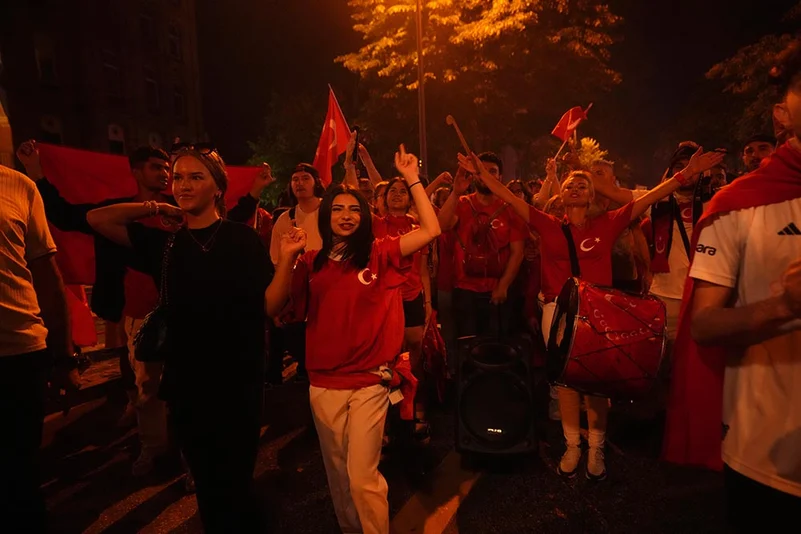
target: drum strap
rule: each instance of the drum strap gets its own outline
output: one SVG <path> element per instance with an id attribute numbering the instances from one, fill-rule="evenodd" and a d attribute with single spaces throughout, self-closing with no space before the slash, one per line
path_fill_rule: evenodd
<path id="1" fill-rule="evenodd" d="M 577 253 L 572 234 L 568 223 L 563 223 L 561 227 L 567 241 L 571 265 L 572 276 L 577 277 L 581 276 Z"/>
<path id="2" fill-rule="evenodd" d="M 674 202 L 673 204 L 674 208 L 673 224 L 677 224 L 685 249 L 688 258 L 692 261 L 692 257 L 689 238 L 685 227 L 681 213 L 679 209 L 678 203 Z M 694 208 L 694 215 L 696 210 Z"/>

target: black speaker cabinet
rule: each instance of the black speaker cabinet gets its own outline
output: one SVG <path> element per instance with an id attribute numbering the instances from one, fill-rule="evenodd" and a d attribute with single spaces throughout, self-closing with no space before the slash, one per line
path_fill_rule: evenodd
<path id="1" fill-rule="evenodd" d="M 500 341 L 496 338 L 480 338 L 474 337 L 459 338 L 459 348 L 457 402 L 456 448 L 460 452 L 474 452 L 488 454 L 513 454 L 527 452 L 535 449 L 537 445 L 535 433 L 534 408 L 531 372 L 532 346 L 527 340 Z"/>

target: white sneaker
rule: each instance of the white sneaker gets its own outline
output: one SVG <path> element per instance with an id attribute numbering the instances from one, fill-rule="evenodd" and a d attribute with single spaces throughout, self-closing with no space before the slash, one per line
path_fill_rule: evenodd
<path id="1" fill-rule="evenodd" d="M 154 468 L 155 455 L 147 449 L 143 449 L 140 453 L 139 457 L 135 460 L 132 466 L 132 474 L 136 477 L 140 477 L 148 475 Z"/>
<path id="2" fill-rule="evenodd" d="M 558 468 L 558 473 L 563 476 L 570 477 L 575 476 L 582 455 L 580 446 L 573 446 L 569 445 L 566 450 L 561 459 Z"/>
<path id="3" fill-rule="evenodd" d="M 593 481 L 603 481 L 607 476 L 605 465 L 604 449 L 600 447 L 592 447 L 589 449 L 586 470 L 586 478 Z"/>

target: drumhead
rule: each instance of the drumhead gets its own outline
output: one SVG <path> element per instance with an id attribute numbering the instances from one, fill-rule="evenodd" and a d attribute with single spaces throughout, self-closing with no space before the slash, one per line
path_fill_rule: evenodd
<path id="1" fill-rule="evenodd" d="M 575 334 L 576 318 L 579 307 L 578 279 L 570 278 L 565 283 L 557 299 L 552 323 L 550 329 L 549 341 L 547 351 L 546 371 L 549 382 L 554 383 L 560 383 L 565 370 Z"/>

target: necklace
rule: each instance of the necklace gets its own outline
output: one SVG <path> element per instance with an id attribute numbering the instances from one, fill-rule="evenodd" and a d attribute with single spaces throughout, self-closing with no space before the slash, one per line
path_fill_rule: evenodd
<path id="1" fill-rule="evenodd" d="M 219 229 L 222 225 L 222 220 L 220 219 L 217 223 L 217 226 L 214 230 L 209 238 L 205 243 L 201 243 L 195 236 L 191 229 L 187 229 L 189 234 L 192 239 L 201 249 L 203 253 L 207 253 L 213 247 L 215 238 Z"/>

